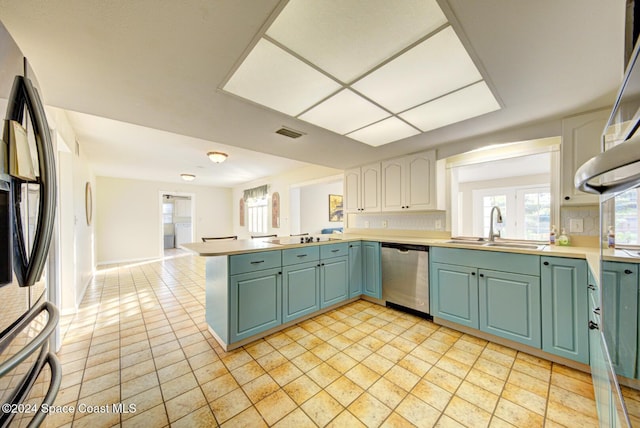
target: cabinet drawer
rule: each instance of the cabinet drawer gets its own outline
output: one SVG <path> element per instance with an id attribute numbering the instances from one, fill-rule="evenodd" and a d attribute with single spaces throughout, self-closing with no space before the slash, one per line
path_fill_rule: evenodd
<path id="1" fill-rule="evenodd" d="M 320 246 L 320 258 L 323 259 L 342 256 L 348 256 L 348 243 L 339 243 L 337 244 L 332 244 L 324 245 Z"/>
<path id="2" fill-rule="evenodd" d="M 282 258 L 281 251 L 267 251 L 263 252 L 259 252 L 236 255 L 229 256 L 230 274 L 231 275 L 250 272 L 272 268 L 277 268 L 281 267 Z"/>
<path id="3" fill-rule="evenodd" d="M 498 271 L 503 271 L 516 272 L 521 274 L 539 276 L 540 274 L 540 256 L 516 253 L 461 249 L 433 247 L 430 252 L 430 259 L 435 262 L 445 263 L 466 266 L 472 266 L 477 268 Z"/>
<path id="4" fill-rule="evenodd" d="M 319 246 L 307 246 L 304 247 L 289 249 L 282 251 L 282 265 L 285 266 L 301 263 L 318 261 L 320 253 Z"/>

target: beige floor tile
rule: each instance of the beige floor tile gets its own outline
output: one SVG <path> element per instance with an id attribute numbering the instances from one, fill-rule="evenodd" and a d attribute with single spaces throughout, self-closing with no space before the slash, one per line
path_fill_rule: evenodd
<path id="1" fill-rule="evenodd" d="M 192 412 L 171 424 L 171 428 L 198 428 L 217 427 L 218 425 L 212 412 L 209 406 L 204 406 L 199 409 Z"/>
<path id="2" fill-rule="evenodd" d="M 317 346 L 311 350 L 312 353 L 325 362 L 327 360 L 339 352 L 339 350 L 332 346 L 328 343 L 324 343 Z"/>
<path id="3" fill-rule="evenodd" d="M 321 389 L 317 384 L 306 375 L 303 375 L 283 387 L 283 390 L 299 405 L 300 405 L 319 392 Z"/>
<path id="4" fill-rule="evenodd" d="M 263 375 L 265 372 L 263 369 L 256 361 L 253 360 L 248 363 L 242 366 L 231 371 L 231 375 L 235 378 L 239 385 L 243 385 Z"/>
<path id="5" fill-rule="evenodd" d="M 314 368 L 323 362 L 323 361 L 310 351 L 306 351 L 306 352 L 296 357 L 292 361 L 299 369 L 305 373 Z"/>
<path id="6" fill-rule="evenodd" d="M 439 368 L 434 366 L 423 378 L 439 386 L 448 391 L 453 393 L 458 387 L 462 383 L 462 378 L 456 376 L 450 373 Z"/>
<path id="7" fill-rule="evenodd" d="M 262 339 L 247 345 L 244 347 L 245 351 L 255 359 L 262 357 L 274 351 L 275 350 L 269 343 Z"/>
<path id="8" fill-rule="evenodd" d="M 596 404 L 595 400 L 562 388 L 555 385 L 551 385 L 549 393 L 549 404 L 556 403 L 580 413 L 589 417 L 597 419 Z"/>
<path id="9" fill-rule="evenodd" d="M 218 422 L 222 424 L 251 406 L 251 402 L 240 388 L 237 388 L 229 393 L 211 402 L 210 405 Z"/>
<path id="10" fill-rule="evenodd" d="M 286 363 L 269 371 L 270 376 L 281 386 L 283 386 L 289 383 L 297 378 L 303 374 L 303 373 L 296 365 L 291 362 L 287 361 Z"/>
<path id="11" fill-rule="evenodd" d="M 362 388 L 366 390 L 381 377 L 375 372 L 367 367 L 363 364 L 359 364 L 349 371 L 344 375 L 355 383 Z"/>
<path id="12" fill-rule="evenodd" d="M 201 385 L 229 373 L 226 366 L 219 360 L 212 363 L 206 365 L 194 370 L 194 374 Z"/>
<path id="13" fill-rule="evenodd" d="M 174 379 L 168 381 L 160 385 L 164 399 L 169 400 L 177 396 L 185 393 L 193 389 L 198 387 L 198 383 L 193 373 L 190 372 L 185 374 Z"/>
<path id="14" fill-rule="evenodd" d="M 516 359 L 516 355 L 512 355 L 506 354 L 490 347 L 486 347 L 481 353 L 481 357 L 490 361 L 501 365 L 510 368 L 514 363 Z"/>
<path id="15" fill-rule="evenodd" d="M 373 353 L 363 360 L 362 364 L 374 371 L 380 375 L 384 374 L 388 371 L 394 366 L 394 362 L 393 362 L 381 355 L 377 353 Z"/>
<path id="16" fill-rule="evenodd" d="M 130 419 L 136 415 L 147 411 L 159 405 L 163 405 L 164 403 L 161 391 L 159 387 L 154 387 L 152 388 L 132 397 L 122 400 L 122 403 L 126 406 L 135 405 L 135 413 L 123 414 L 122 417 L 123 420 Z"/>
<path id="17" fill-rule="evenodd" d="M 501 398 L 499 401 L 496 409 L 494 415 L 520 428 L 525 428 L 542 427 L 544 422 L 544 418 L 536 413 L 531 411 L 508 400 Z"/>
<path id="18" fill-rule="evenodd" d="M 547 411 L 547 419 L 565 426 L 578 427 L 594 427 L 598 426 L 598 420 L 597 415 L 594 411 L 591 415 L 587 415 L 575 410 L 571 407 L 567 407 L 557 402 L 549 400 Z"/>
<path id="19" fill-rule="evenodd" d="M 546 399 L 548 395 L 549 387 L 549 382 L 538 379 L 518 371 L 512 370 L 507 381 L 507 384 L 512 384 L 529 391 L 537 395 Z"/>
<path id="20" fill-rule="evenodd" d="M 243 385 L 242 388 L 245 393 L 254 404 L 280 389 L 280 386 L 267 374 L 263 374 L 263 375 Z"/>
<path id="21" fill-rule="evenodd" d="M 228 353 L 220 359 L 230 371 L 243 365 L 251 361 L 252 359 L 251 355 L 242 348 Z"/>
<path id="22" fill-rule="evenodd" d="M 343 406 L 346 407 L 350 404 L 362 394 L 365 391 L 345 376 L 342 376 L 329 385 L 324 390 L 327 392 Z"/>
<path id="23" fill-rule="evenodd" d="M 192 369 L 187 360 L 183 360 L 163 368 L 157 371 L 158 377 L 161 383 L 163 383 L 192 372 Z"/>
<path id="24" fill-rule="evenodd" d="M 224 428 L 265 428 L 268 426 L 264 420 L 255 407 L 251 406 L 245 410 L 220 425 Z"/>
<path id="25" fill-rule="evenodd" d="M 426 403 L 443 412 L 454 394 L 429 381 L 422 378 L 413 389 L 411 393 Z"/>
<path id="26" fill-rule="evenodd" d="M 366 428 L 366 426 L 347 410 L 344 410 L 330 422 L 327 426 L 327 428 L 343 428 L 347 427 L 352 428 Z"/>
<path id="27" fill-rule="evenodd" d="M 470 382 L 465 380 L 457 390 L 455 395 L 465 400 L 470 403 L 475 405 L 487 412 L 492 413 L 495 409 L 499 396 L 476 385 Z"/>
<path id="28" fill-rule="evenodd" d="M 364 424 L 369 427 L 379 427 L 391 413 L 391 409 L 386 406 L 379 400 L 367 392 L 365 392 L 347 408 L 350 412 Z"/>
<path id="29" fill-rule="evenodd" d="M 326 364 L 328 364 L 337 371 L 342 374 L 346 373 L 348 371 L 356 365 L 357 365 L 357 361 L 352 358 L 346 354 L 340 352 L 328 359 Z"/>
<path id="30" fill-rule="evenodd" d="M 406 398 L 399 404 L 395 411 L 404 418 L 417 427 L 433 427 L 442 413 L 426 403 L 409 393 Z"/>
<path id="31" fill-rule="evenodd" d="M 371 386 L 368 390 L 368 392 L 388 407 L 393 409 L 406 397 L 407 393 L 404 389 L 393 383 L 383 377 Z"/>
<path id="32" fill-rule="evenodd" d="M 488 426 L 491 418 L 491 413 L 486 411 L 479 407 L 456 396 L 451 400 L 444 413 L 448 416 L 468 427 L 479 428 Z"/>
<path id="33" fill-rule="evenodd" d="M 551 380 L 551 384 L 569 391 L 594 401 L 594 392 L 592 384 L 558 373 L 553 373 Z"/>
<path id="34" fill-rule="evenodd" d="M 284 390 L 281 389 L 268 396 L 254 405 L 268 425 L 272 425 L 283 418 L 297 408 L 296 404 L 287 394 Z"/>
<path id="35" fill-rule="evenodd" d="M 303 337 L 297 340 L 297 343 L 304 347 L 305 349 L 310 350 L 324 343 L 324 341 L 318 337 L 313 334 L 309 334 L 309 335 Z"/>
<path id="36" fill-rule="evenodd" d="M 83 381 L 81 387 L 79 395 L 80 399 L 108 389 L 119 384 L 120 382 L 119 377 L 119 373 L 109 373 L 87 381 Z M 153 372 L 153 375 L 156 379 L 156 385 L 157 383 L 157 378 Z"/>
<path id="37" fill-rule="evenodd" d="M 235 379 L 230 374 L 226 374 L 215 379 L 202 385 L 202 389 L 208 402 L 212 402 L 229 393 L 239 388 L 239 386 Z"/>
<path id="38" fill-rule="evenodd" d="M 341 376 L 339 372 L 326 363 L 322 363 L 313 369 L 306 374 L 316 383 L 323 388 L 325 387 Z"/>
<path id="39" fill-rule="evenodd" d="M 420 377 L 412 373 L 408 370 L 400 366 L 396 365 L 384 374 L 384 378 L 408 392 L 415 386 L 420 379 Z"/>
<path id="40" fill-rule="evenodd" d="M 344 410 L 344 407 L 336 400 L 325 391 L 320 391 L 319 393 L 309 399 L 300 406 L 309 417 L 319 426 L 324 426 L 336 417 L 340 413 Z"/>
<path id="41" fill-rule="evenodd" d="M 315 428 L 318 426 L 299 408 L 297 408 L 275 424 L 274 427 L 287 428 L 293 427 L 298 428 Z"/>
<path id="42" fill-rule="evenodd" d="M 359 362 L 363 361 L 367 357 L 372 353 L 372 351 L 357 343 L 354 344 L 345 349 L 343 352 L 348 355 L 355 360 Z"/>
<path id="43" fill-rule="evenodd" d="M 279 366 L 280 366 L 288 361 L 284 356 L 277 351 L 274 351 L 257 359 L 257 361 L 263 368 L 265 371 L 269 372 Z M 249 362 L 248 360 L 244 363 Z"/>
<path id="44" fill-rule="evenodd" d="M 411 427 L 416 426 L 410 422 L 399 414 L 394 412 L 382 423 L 381 428 L 400 428 Z"/>
<path id="45" fill-rule="evenodd" d="M 546 398 L 540 396 L 534 393 L 520 387 L 512 383 L 507 383 L 502 393 L 502 397 L 508 400 L 540 415 L 544 416 L 545 414 L 547 402 Z"/>
<path id="46" fill-rule="evenodd" d="M 416 375 L 420 377 L 424 376 L 433 366 L 430 364 L 408 353 L 402 360 L 398 362 L 398 366 L 402 367 L 410 371 Z"/>
<path id="47" fill-rule="evenodd" d="M 521 372 L 538 379 L 548 382 L 551 377 L 551 371 L 550 367 L 542 367 L 538 365 L 534 364 L 522 359 L 516 359 L 513 365 L 513 370 Z"/>

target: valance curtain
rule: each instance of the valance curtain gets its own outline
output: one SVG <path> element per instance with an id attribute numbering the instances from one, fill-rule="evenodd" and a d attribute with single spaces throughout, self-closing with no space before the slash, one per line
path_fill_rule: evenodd
<path id="1" fill-rule="evenodd" d="M 253 188 L 249 189 L 245 189 L 243 194 L 243 198 L 245 201 L 265 199 L 268 197 L 269 185 L 263 185 Z"/>

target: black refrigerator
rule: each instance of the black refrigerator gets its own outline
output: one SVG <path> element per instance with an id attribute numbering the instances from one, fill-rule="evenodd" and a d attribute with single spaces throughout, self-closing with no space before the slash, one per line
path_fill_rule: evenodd
<path id="1" fill-rule="evenodd" d="M 0 22 L 0 111 L 5 112 L 0 143 L 0 426 L 39 426 L 47 415 L 59 389 L 62 375 L 59 362 L 50 348 L 51 337 L 57 326 L 59 315 L 58 309 L 48 300 L 46 269 L 55 218 L 56 190 L 54 154 L 49 128 L 34 74 L 28 62 L 4 26 Z"/>

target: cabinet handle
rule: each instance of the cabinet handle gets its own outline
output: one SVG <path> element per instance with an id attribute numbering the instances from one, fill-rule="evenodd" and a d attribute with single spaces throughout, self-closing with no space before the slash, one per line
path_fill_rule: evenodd
<path id="1" fill-rule="evenodd" d="M 626 274 L 631 274 L 634 272 L 632 271 L 628 269 L 627 269 L 623 272 Z"/>
<path id="2" fill-rule="evenodd" d="M 550 264 L 548 263 L 550 262 L 546 261 L 542 263 L 544 264 L 543 265 L 547 266 Z"/>
<path id="3" fill-rule="evenodd" d="M 599 329 L 599 325 L 596 323 L 590 320 L 588 326 L 590 330 Z"/>
<path id="4" fill-rule="evenodd" d="M 297 255 L 298 258 L 302 258 L 307 257 L 307 254 L 300 254 L 302 255 Z"/>
<path id="5" fill-rule="evenodd" d="M 259 260 L 261 261 L 252 261 L 251 264 L 257 264 L 264 263 L 264 260 Z"/>
<path id="6" fill-rule="evenodd" d="M 471 275 L 474 276 L 477 274 L 474 272 L 472 272 Z"/>
<path id="7" fill-rule="evenodd" d="M 482 279 L 484 276 L 484 274 L 479 274 L 479 275 Z"/>
<path id="8" fill-rule="evenodd" d="M 565 195 L 564 200 L 568 200 L 566 201 L 570 200 L 570 196 L 566 196 Z"/>
<path id="9" fill-rule="evenodd" d="M 598 307 L 594 309 L 593 312 L 594 314 L 598 315 L 602 314 L 600 312 L 600 307 Z"/>
<path id="10" fill-rule="evenodd" d="M 333 253 L 335 253 L 341 251 L 338 249 L 334 249 L 330 251 Z"/>
<path id="11" fill-rule="evenodd" d="M 282 272 L 278 272 L 278 275 L 282 275 Z"/>
<path id="12" fill-rule="evenodd" d="M 596 290 L 596 287 L 594 285 L 590 284 L 586 287 L 590 290 Z"/>

